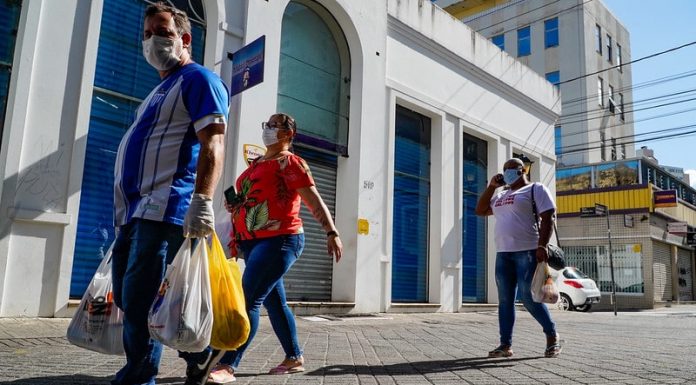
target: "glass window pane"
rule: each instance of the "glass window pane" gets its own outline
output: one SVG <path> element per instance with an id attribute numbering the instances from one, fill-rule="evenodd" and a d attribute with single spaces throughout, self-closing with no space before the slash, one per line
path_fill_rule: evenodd
<path id="1" fill-rule="evenodd" d="M 592 178 L 592 168 L 588 166 L 588 167 L 569 168 L 563 169 L 557 169 L 556 174 L 556 189 L 558 192 L 576 190 L 583 190 L 591 188 Z"/>
<path id="2" fill-rule="evenodd" d="M 500 34 L 500 35 L 493 36 L 491 39 L 492 43 L 499 47 L 502 51 L 503 50 L 505 49 L 504 40 L 504 34 Z"/>
<path id="3" fill-rule="evenodd" d="M 559 43 L 559 35 L 558 22 L 558 18 L 555 18 L 544 21 L 545 31 L 545 47 L 547 48 L 557 46 Z"/>
<path id="4" fill-rule="evenodd" d="M 278 110 L 294 116 L 304 134 L 344 146 L 347 146 L 348 98 L 344 90 L 344 80 L 342 76 L 342 62 L 338 46 L 333 33 L 323 18 L 313 10 L 302 4 L 290 2 L 283 17 L 278 93 Z"/>
<path id="5" fill-rule="evenodd" d="M 531 44 L 530 31 L 530 27 L 525 27 L 517 30 L 518 42 L 518 56 L 525 56 L 531 54 Z"/>
<path id="6" fill-rule="evenodd" d="M 547 81 L 553 84 L 557 87 L 560 82 L 560 72 L 558 71 L 552 71 L 554 72 L 547 73 L 545 76 Z"/>

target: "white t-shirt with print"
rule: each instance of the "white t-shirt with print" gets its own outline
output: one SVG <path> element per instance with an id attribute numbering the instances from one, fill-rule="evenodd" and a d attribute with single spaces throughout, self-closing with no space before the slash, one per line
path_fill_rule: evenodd
<path id="1" fill-rule="evenodd" d="M 535 219 L 532 207 L 531 190 L 534 186 L 534 196 L 538 213 L 542 213 L 556 207 L 549 190 L 541 183 L 531 183 L 514 191 L 509 189 L 501 191 L 492 197 L 490 204 L 496 220 L 495 229 L 495 239 L 497 251 L 504 252 L 522 251 L 536 249 L 538 245 L 538 230 L 534 223 Z"/>

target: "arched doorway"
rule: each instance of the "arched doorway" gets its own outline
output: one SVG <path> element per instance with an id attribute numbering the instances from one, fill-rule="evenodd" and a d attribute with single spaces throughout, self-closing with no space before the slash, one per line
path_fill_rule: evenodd
<path id="1" fill-rule="evenodd" d="M 298 136 L 294 144 L 295 152 L 308 162 L 319 191 L 330 210 L 334 213 L 336 190 L 337 160 L 339 156 L 347 156 L 350 73 L 350 59 L 347 41 L 339 25 L 330 13 L 317 2 L 309 0 L 296 0 L 289 3 L 283 16 L 279 71 L 278 98 L 277 110 L 294 116 L 298 123 Z M 306 241 L 304 253 L 284 279 L 288 298 L 292 300 L 312 301 L 331 300 L 333 262 L 326 252 L 326 235 L 304 206 L 301 213 L 304 222 Z"/>
<path id="2" fill-rule="evenodd" d="M 138 105 L 161 80 L 156 70 L 145 61 L 141 48 L 143 15 L 146 8 L 152 2 L 145 0 L 104 0 L 95 76 L 83 176 L 70 293 L 70 297 L 78 297 L 82 295 L 106 251 L 114 239 L 113 216 L 113 173 L 116 153 L 121 139 L 131 123 Z M 205 24 L 202 0 L 169 0 L 165 2 L 187 12 L 191 21 L 193 38 L 192 51 L 194 61 L 202 63 L 205 41 Z"/>

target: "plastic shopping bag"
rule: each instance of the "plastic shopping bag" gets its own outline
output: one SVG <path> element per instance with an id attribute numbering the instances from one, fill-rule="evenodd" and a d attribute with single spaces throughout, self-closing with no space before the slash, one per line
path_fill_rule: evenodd
<path id="1" fill-rule="evenodd" d="M 212 334 L 210 344 L 213 348 L 223 350 L 234 350 L 246 342 L 250 331 L 250 326 L 247 314 L 241 279 L 241 272 L 235 260 L 226 260 L 223 248 L 217 235 L 213 234 L 209 253 L 210 275 L 213 304 L 213 313 L 214 317 Z"/>
<path id="2" fill-rule="evenodd" d="M 199 352 L 206 348 L 210 341 L 213 320 L 207 249 L 204 239 L 194 240 L 186 238 L 171 264 L 168 266 L 157 296 L 150 310 L 148 318 L 148 324 L 151 337 L 174 349 L 189 352 Z M 195 248 L 191 248 L 192 243 L 196 243 Z"/>
<path id="3" fill-rule="evenodd" d="M 532 280 L 531 286 L 532 298 L 534 302 L 541 303 L 556 304 L 559 299 L 559 292 L 550 274 L 547 262 L 542 262 L 538 263 Z"/>
<path id="4" fill-rule="evenodd" d="M 112 283 L 112 245 L 102 260 L 83 297 L 68 327 L 67 338 L 70 343 L 80 347 L 105 354 L 124 355 L 123 338 L 123 313 L 115 304 L 113 300 Z"/>

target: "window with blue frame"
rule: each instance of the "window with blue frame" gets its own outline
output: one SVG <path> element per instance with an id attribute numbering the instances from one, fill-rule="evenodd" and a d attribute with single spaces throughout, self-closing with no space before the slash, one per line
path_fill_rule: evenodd
<path id="1" fill-rule="evenodd" d="M 486 302 L 486 296 L 486 218 L 475 215 L 475 209 L 478 199 L 488 184 L 487 171 L 488 161 L 487 142 L 467 134 L 463 134 L 463 185 L 462 256 L 462 302 Z"/>
<path id="2" fill-rule="evenodd" d="M 551 83 L 558 88 L 559 87 L 560 79 L 560 72 L 558 71 L 552 71 L 554 72 L 547 73 L 545 76 L 546 80 Z"/>
<path id="3" fill-rule="evenodd" d="M 429 240 L 430 173 L 431 125 L 430 119 L 413 111 L 397 106 L 395 134 L 393 212 L 392 249 L 392 302 L 427 302 L 427 296 Z"/>
<path id="4" fill-rule="evenodd" d="M 555 144 L 555 152 L 556 156 L 561 155 L 562 149 L 562 133 L 561 126 L 555 126 L 554 130 Z"/>
<path id="5" fill-rule="evenodd" d="M 530 26 L 528 26 L 517 30 L 518 55 L 518 57 L 526 56 L 531 54 L 531 38 L 530 33 L 531 29 Z"/>
<path id="6" fill-rule="evenodd" d="M 15 43 L 21 6 L 19 1 L 0 1 L 0 138 L 2 138 L 2 132 L 4 125 L 5 113 L 7 102 L 12 65 L 14 54 Z"/>
<path id="7" fill-rule="evenodd" d="M 493 36 L 491 39 L 491 42 L 497 46 L 502 50 L 504 51 L 505 47 L 504 40 L 504 34 L 500 34 L 500 35 Z"/>
<path id="8" fill-rule="evenodd" d="M 559 45 L 559 38 L 558 17 L 549 19 L 544 22 L 545 36 L 545 48 L 553 47 Z"/>
<path id="9" fill-rule="evenodd" d="M 82 295 L 97 267 L 114 238 L 113 217 L 113 172 L 116 154 L 121 138 L 130 125 L 139 104 L 160 81 L 158 72 L 144 60 L 142 53 L 142 21 L 144 12 L 149 3 L 144 0 L 104 0 L 93 93 L 81 192 L 70 295 L 77 298 Z M 202 62 L 205 38 L 205 25 L 198 21 L 196 15 L 202 15 L 202 1 L 173 0 L 174 4 L 187 11 L 192 22 L 192 54 L 194 61 Z"/>

